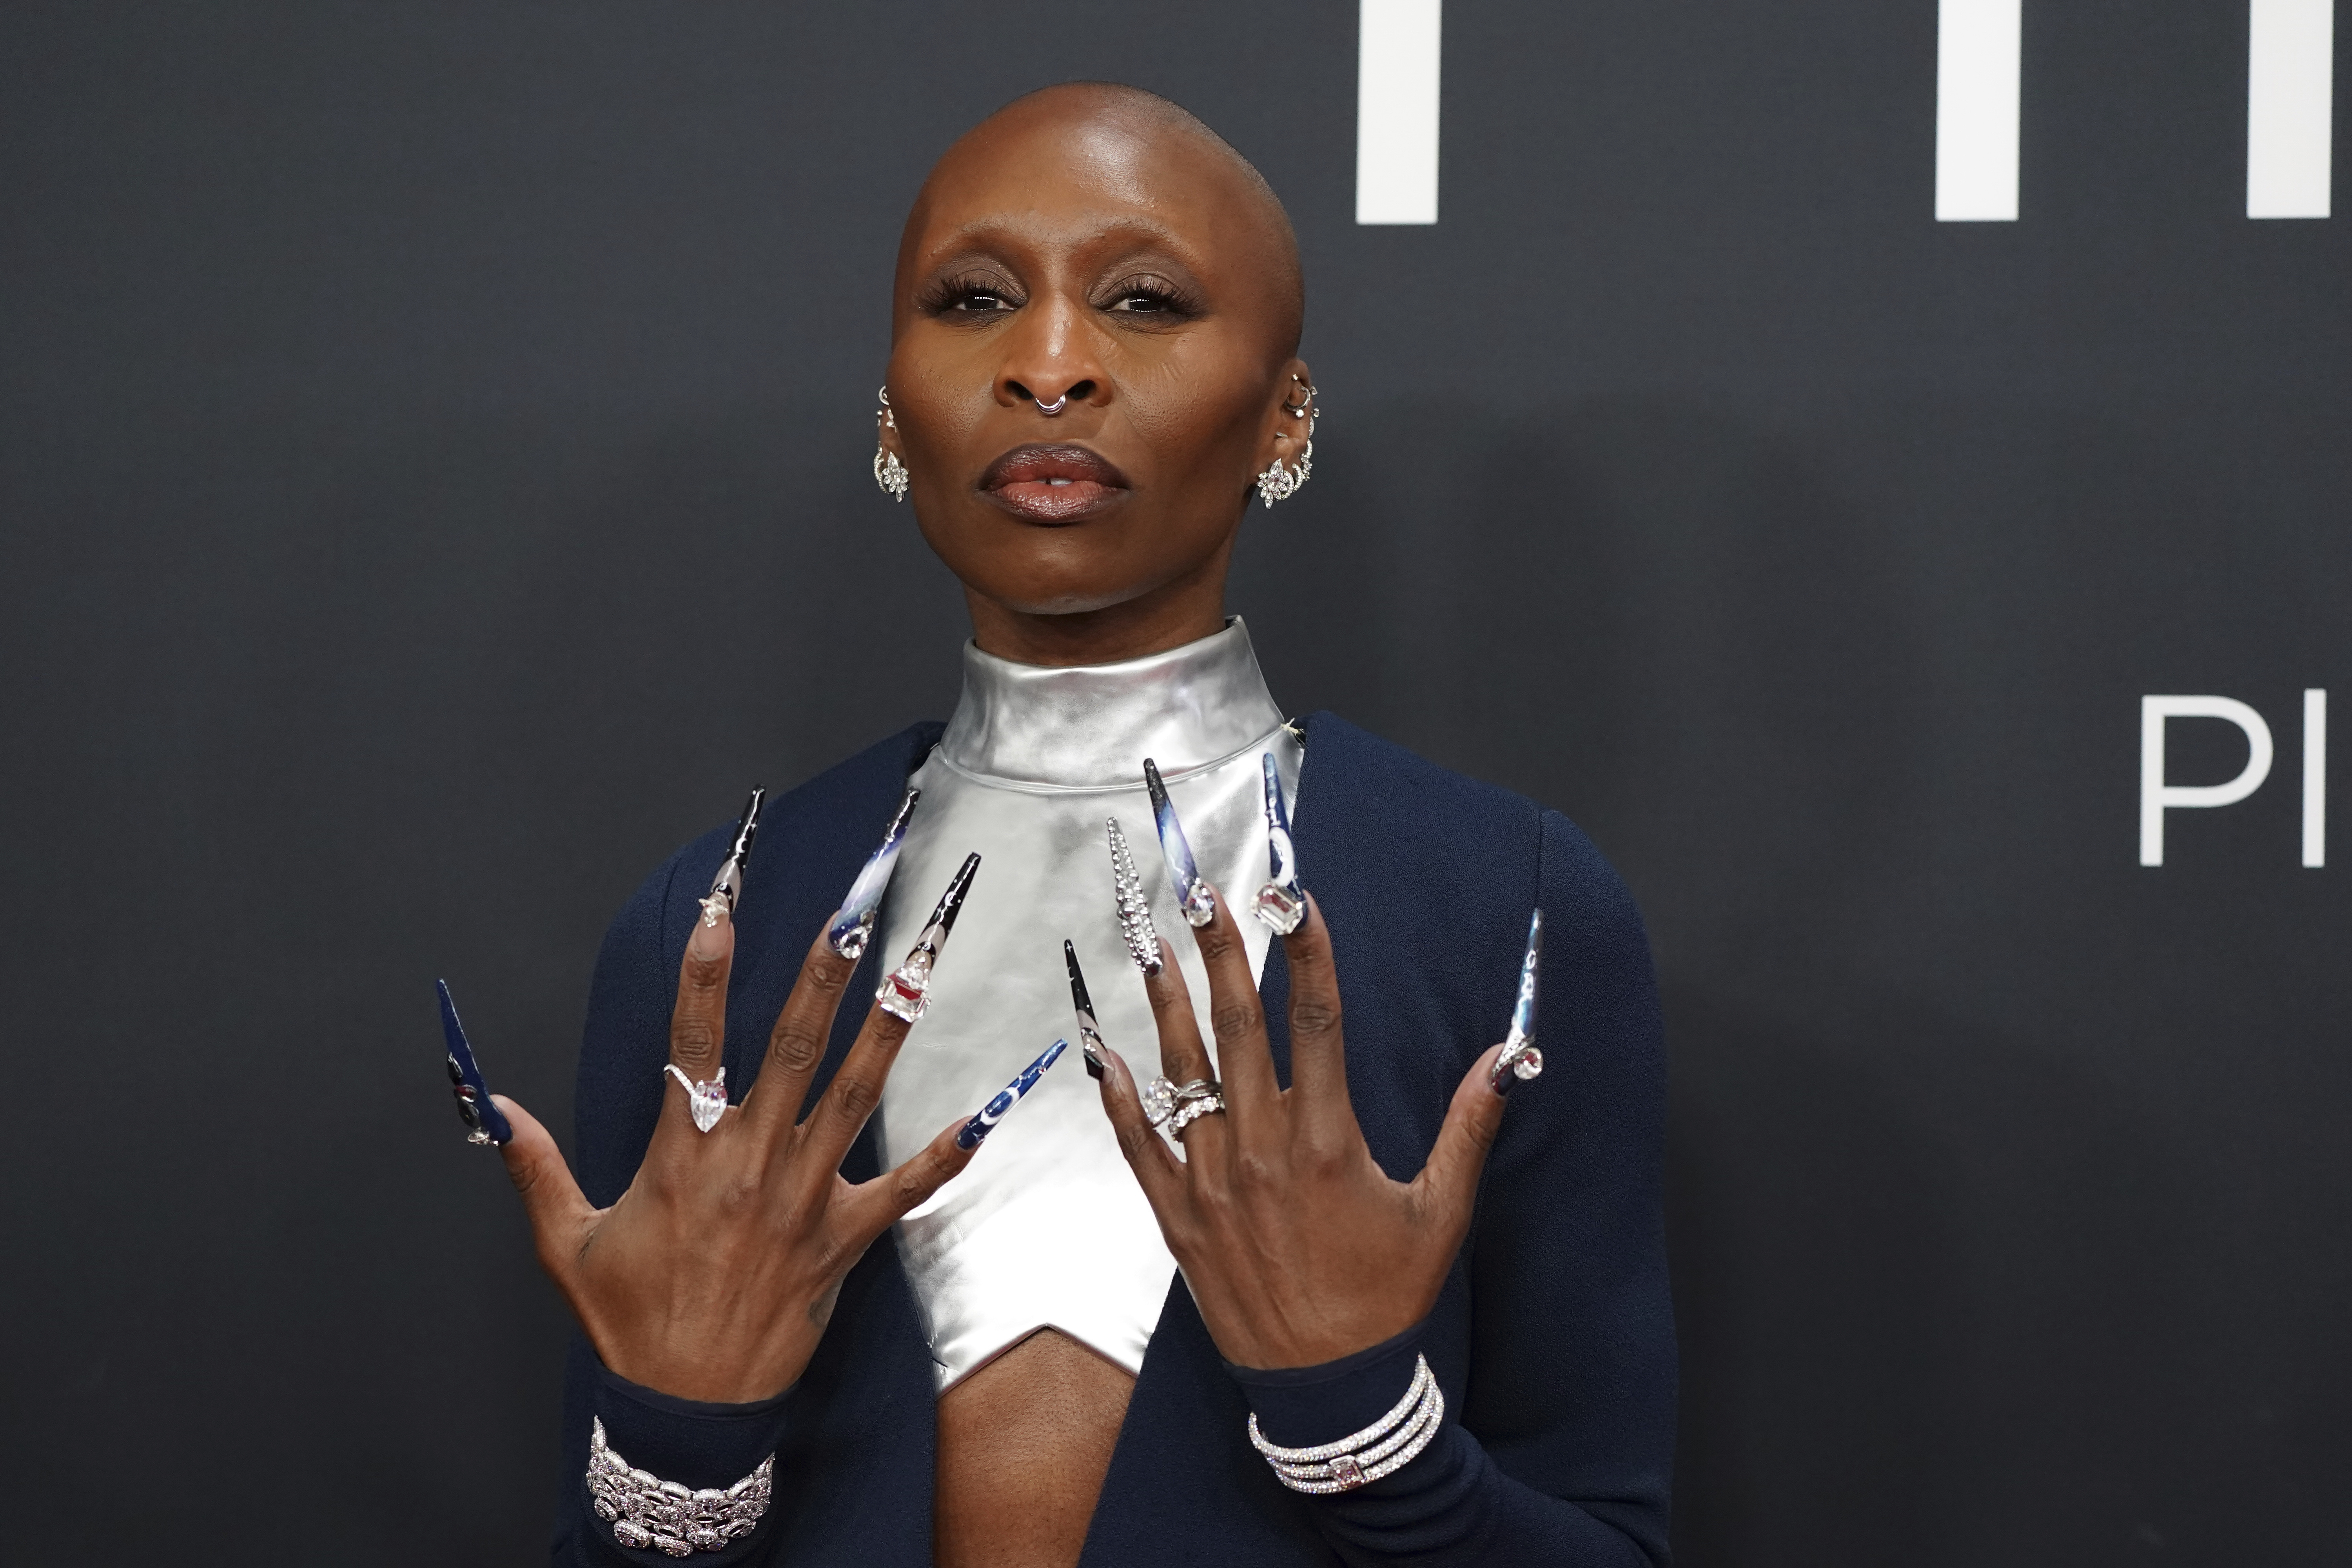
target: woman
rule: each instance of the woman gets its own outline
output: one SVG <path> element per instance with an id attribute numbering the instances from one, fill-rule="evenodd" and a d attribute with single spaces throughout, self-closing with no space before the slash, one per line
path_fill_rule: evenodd
<path id="1" fill-rule="evenodd" d="M 1658 1205 L 1663 1058 L 1640 920 L 1614 874 L 1564 817 L 1433 768 L 1326 714 L 1286 725 L 1222 593 L 1246 500 L 1284 497 L 1308 475 L 1316 393 L 1297 349 L 1303 298 L 1289 223 L 1255 170 L 1182 110 L 1136 89 L 1080 83 L 1019 100 L 960 141 L 926 181 L 902 239 L 876 471 L 965 585 L 974 629 L 959 709 L 832 769 L 760 814 L 680 850 L 616 920 L 599 963 L 580 1075 L 578 1184 L 539 1123 L 508 1100 L 505 1152 L 546 1266 L 583 1324 L 567 1398 L 562 1563 L 1636 1563 L 1664 1561 L 1674 1360 Z M 1543 1078 L 1504 1098 L 1541 1064 L 1510 1018 L 1531 913 L 1544 921 Z M 1077 1038 L 1089 1079 L 1053 1066 L 1055 1037 Z"/>

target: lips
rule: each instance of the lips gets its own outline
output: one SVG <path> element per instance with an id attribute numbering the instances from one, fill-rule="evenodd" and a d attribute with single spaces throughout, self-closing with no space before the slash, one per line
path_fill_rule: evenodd
<path id="1" fill-rule="evenodd" d="M 1061 522 L 1084 517 L 1113 502 L 1128 492 L 1128 480 L 1116 466 L 1084 447 L 1074 445 L 1027 444 L 1010 449 L 994 461 L 981 479 L 980 491 L 1017 515 L 1036 521 Z"/>

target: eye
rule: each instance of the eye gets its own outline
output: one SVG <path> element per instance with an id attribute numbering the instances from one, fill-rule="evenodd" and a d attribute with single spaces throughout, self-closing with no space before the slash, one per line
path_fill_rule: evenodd
<path id="1" fill-rule="evenodd" d="M 1191 300 L 1175 285 L 1159 278 L 1147 276 L 1124 279 L 1108 291 L 1105 309 L 1115 313 L 1154 318 L 1181 318 L 1195 313 Z"/>
<path id="2" fill-rule="evenodd" d="M 982 275 L 959 275 L 940 280 L 925 290 L 920 300 L 923 308 L 934 314 L 981 316 L 1005 312 L 1018 308 L 1023 300 L 998 278 Z"/>

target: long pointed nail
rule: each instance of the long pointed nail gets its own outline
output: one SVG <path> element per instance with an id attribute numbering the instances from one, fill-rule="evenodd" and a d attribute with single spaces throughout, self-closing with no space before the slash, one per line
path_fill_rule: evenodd
<path id="1" fill-rule="evenodd" d="M 840 907 L 828 923 L 826 940 L 839 956 L 854 962 L 860 958 L 868 944 L 883 898 L 889 883 L 911 814 L 919 797 L 919 789 L 911 786 L 906 792 L 880 844 L 864 865 Z"/>
<path id="2" fill-rule="evenodd" d="M 875 994 L 881 1009 L 910 1024 L 918 1020 L 927 1008 L 932 969 L 960 911 L 982 858 L 977 852 L 970 853 L 938 904 L 930 919 L 900 966 L 885 978 Z"/>
<path id="3" fill-rule="evenodd" d="M 1545 1065 L 1542 1055 L 1533 1043 L 1538 995 L 1538 970 L 1541 948 L 1542 919 L 1539 907 L 1533 913 L 1513 1015 L 1505 1044 L 1490 1070 L 1490 1086 L 1498 1096 L 1507 1095 L 1515 1083 L 1539 1077 Z"/>
<path id="4" fill-rule="evenodd" d="M 467 1130 L 468 1143 L 505 1145 L 512 1136 L 509 1122 L 491 1100 L 487 1086 L 460 1023 L 446 982 L 436 980 L 446 1047 L 446 1068 L 460 1116 Z"/>
<path id="5" fill-rule="evenodd" d="M 956 1141 L 960 1149 L 974 1149 L 1032 1089 L 1066 1049 L 1068 1042 L 1058 1038 L 959 1131 Z"/>
<path id="6" fill-rule="evenodd" d="M 1065 954 L 1083 1061 L 1089 1077 L 1099 1081 L 1104 1076 L 1103 1042 L 1093 1005 L 1072 942 L 1065 939 Z"/>
<path id="7" fill-rule="evenodd" d="M 1197 869 L 1196 861 L 1163 782 L 1153 760 L 1146 757 L 1143 763 L 1147 788 L 1153 809 L 1158 835 L 1168 873 L 1177 891 L 1180 907 L 1187 923 L 1195 928 L 1207 926 L 1214 918 L 1214 895 Z"/>
<path id="8" fill-rule="evenodd" d="M 740 895 L 742 878 L 757 832 L 765 790 L 754 786 L 741 815 L 728 854 L 715 875 L 708 896 L 701 902 L 701 925 L 707 929 L 715 929 L 722 916 L 730 919 Z"/>
<path id="9" fill-rule="evenodd" d="M 1270 863 L 1270 879 L 1255 894 L 1252 910 L 1259 920 L 1276 933 L 1286 936 L 1295 932 L 1305 917 L 1306 899 L 1297 879 L 1297 859 L 1275 761 L 1271 753 L 1262 755 L 1265 817 Z"/>
<path id="10" fill-rule="evenodd" d="M 1149 910 L 1149 900 L 1142 889 L 1139 873 L 1117 818 L 1107 819 L 1107 832 L 1114 875 L 1118 917 L 1130 957 L 1146 976 L 1158 974 L 1162 967 L 1160 939 Z"/>

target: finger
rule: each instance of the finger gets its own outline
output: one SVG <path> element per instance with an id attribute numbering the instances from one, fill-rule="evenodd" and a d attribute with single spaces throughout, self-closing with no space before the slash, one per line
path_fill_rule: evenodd
<path id="1" fill-rule="evenodd" d="M 1163 937 L 1160 941 L 1161 964 L 1157 973 L 1144 976 L 1159 1040 L 1161 1073 L 1176 1085 L 1216 1076 L 1199 1030 L 1197 1016 L 1172 946 Z M 1186 1131 L 1188 1155 L 1194 1152 L 1222 1154 L 1226 1146 L 1226 1128 L 1221 1119 L 1213 1116 L 1197 1119 Z"/>
<path id="2" fill-rule="evenodd" d="M 771 1142 L 796 1124 L 809 1085 L 822 1062 L 841 1003 L 856 963 L 838 954 L 821 931 L 804 958 L 800 973 L 773 1026 L 759 1078 L 742 1105 L 748 1127 Z"/>
<path id="3" fill-rule="evenodd" d="M 533 1233 L 536 1253 L 545 1271 L 568 1293 L 568 1280 L 598 1212 L 585 1199 L 553 1138 L 535 1118 L 505 1095 L 490 1097 L 508 1118 L 512 1134 L 500 1152 L 508 1172 L 521 1199 Z"/>
<path id="4" fill-rule="evenodd" d="M 802 1147 L 807 1162 L 802 1191 L 806 1192 L 832 1177 L 878 1104 L 890 1070 L 912 1025 L 882 1009 L 877 1003 L 870 1006 L 863 1027 L 824 1092 L 802 1126 Z"/>
<path id="5" fill-rule="evenodd" d="M 855 1253 L 860 1253 L 896 1221 L 925 1202 L 970 1163 L 978 1152 L 979 1144 L 968 1149 L 959 1146 L 955 1136 L 964 1124 L 964 1118 L 950 1122 L 929 1143 L 894 1169 L 850 1188 L 842 1201 L 841 1216 Z"/>
<path id="6" fill-rule="evenodd" d="M 1503 1047 L 1499 1044 L 1480 1055 L 1458 1087 L 1427 1163 L 1413 1183 L 1429 1210 L 1444 1216 L 1459 1230 L 1466 1231 L 1471 1204 L 1486 1159 L 1498 1134 L 1507 1101 L 1490 1087 L 1490 1070 Z"/>
<path id="7" fill-rule="evenodd" d="M 1349 1098 L 1341 1023 L 1341 1003 L 1329 931 L 1310 893 L 1306 919 L 1297 931 L 1283 939 L 1290 981 L 1289 1022 L 1291 1050 L 1291 1081 L 1304 1126 L 1315 1132 L 1335 1131 L 1356 1125 Z"/>
<path id="8" fill-rule="evenodd" d="M 1103 1107 L 1111 1122 L 1120 1149 L 1167 1235 L 1174 1233 L 1173 1220 L 1181 1215 L 1186 1197 L 1183 1164 L 1147 1119 L 1131 1071 L 1118 1052 L 1106 1045 L 1103 1048 L 1106 1068 L 1099 1085 Z"/>
<path id="9" fill-rule="evenodd" d="M 1228 1111 L 1242 1137 L 1251 1136 L 1254 1129 L 1266 1127 L 1281 1093 L 1272 1063 L 1262 1001 L 1243 939 L 1225 899 L 1215 898 L 1212 921 L 1193 932 L 1208 976 L 1211 994 L 1211 1024 L 1216 1046 L 1218 1070 Z"/>
<path id="10" fill-rule="evenodd" d="M 723 903 L 711 905 L 709 913 L 698 914 L 685 948 L 671 1026 L 669 1061 L 690 1080 L 712 1080 L 722 1069 L 726 1002 L 734 942 L 732 921 Z M 675 1075 L 665 1073 L 664 1105 L 655 1142 L 674 1141 L 692 1129 L 688 1093 Z"/>

